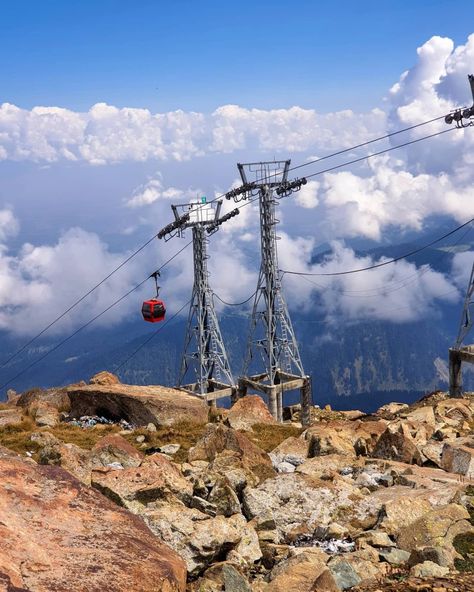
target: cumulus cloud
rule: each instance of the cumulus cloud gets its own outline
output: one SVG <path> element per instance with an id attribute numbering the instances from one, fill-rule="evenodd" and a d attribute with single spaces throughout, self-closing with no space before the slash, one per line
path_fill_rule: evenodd
<path id="1" fill-rule="evenodd" d="M 141 185 L 135 189 L 132 196 L 126 201 L 126 205 L 133 208 L 150 205 L 158 200 L 182 200 L 192 195 L 193 191 L 191 190 L 185 191 L 172 187 L 164 188 L 162 177 L 159 173 L 157 176 L 149 179 L 146 183 Z"/>
<path id="2" fill-rule="evenodd" d="M 0 159 L 44 163 L 75 161 L 96 165 L 134 161 L 191 159 L 205 155 L 249 150 L 258 154 L 298 152 L 303 160 L 310 154 L 322 155 L 445 113 L 470 101 L 467 77 L 474 59 L 474 34 L 463 45 L 456 47 L 450 39 L 434 37 L 418 48 L 416 65 L 402 74 L 389 92 L 384 111 L 377 109 L 362 114 L 348 110 L 323 115 L 311 109 L 248 109 L 228 104 L 209 114 L 179 111 L 155 114 L 146 109 L 120 108 L 100 103 L 83 113 L 55 107 L 36 107 L 28 111 L 7 103 L 0 106 Z M 284 198 L 279 209 L 279 255 L 281 268 L 310 272 L 343 270 L 373 264 L 372 258 L 359 258 L 341 242 L 334 242 L 331 255 L 318 265 L 309 264 L 316 242 L 343 237 L 364 237 L 379 241 L 389 227 L 422 231 L 426 220 L 433 215 L 447 216 L 461 223 L 474 216 L 472 189 L 474 178 L 474 132 L 470 129 L 451 133 L 360 164 L 339 172 L 328 172 L 311 180 L 293 197 L 299 208 L 284 209 L 293 198 Z M 9 252 L 6 244 L 20 226 L 9 208 L 0 211 L 0 327 L 21 333 L 38 331 L 84 291 L 84 286 L 94 284 L 127 255 L 113 252 L 95 235 L 79 229 L 68 230 L 52 245 L 25 245 L 15 256 Z M 465 288 L 473 254 L 456 254 L 450 278 L 427 267 L 418 268 L 404 261 L 371 272 L 331 278 L 284 277 L 291 307 L 311 308 L 325 318 L 374 319 L 403 322 L 428 314 L 436 302 L 456 302 Z M 252 202 L 211 237 L 209 266 L 213 288 L 223 299 L 233 302 L 245 299 L 255 289 L 259 257 L 258 205 Z M 170 221 L 169 203 L 193 198 L 189 183 L 166 185 L 158 173 L 141 184 L 124 203 L 131 208 L 160 208 L 161 215 L 129 217 L 124 233 L 131 233 L 143 222 Z M 110 302 L 110 295 L 120 295 L 151 271 L 136 261 L 94 295 L 87 307 L 81 308 L 61 326 L 67 329 L 84 321 Z M 190 250 L 167 267 L 163 279 L 163 294 L 176 308 L 190 298 L 193 264 Z M 376 150 L 446 128 L 443 119 L 371 148 Z M 158 245 L 156 260 L 165 261 L 182 246 L 178 239 Z M 311 236 L 297 236 L 302 219 L 311 229 Z M 128 303 L 114 313 L 114 321 L 121 318 L 132 306 Z M 349 155 L 355 158 L 369 153 L 365 147 Z M 313 164 L 297 174 L 312 173 L 319 169 Z M 236 206 L 227 200 L 223 205 L 223 213 Z M 349 158 L 347 153 L 333 164 Z"/>
<path id="3" fill-rule="evenodd" d="M 378 108 L 367 114 L 358 114 L 349 110 L 327 114 L 318 114 L 315 110 L 293 107 L 289 109 L 269 110 L 245 109 L 235 105 L 222 106 L 210 114 L 179 111 L 152 114 L 148 109 L 120 108 L 102 103 L 95 104 L 88 112 L 78 112 L 56 107 L 36 107 L 29 111 L 5 102 L 0 108 L 0 160 L 29 160 L 37 162 L 82 161 L 97 165 L 131 161 L 164 160 L 171 159 L 181 161 L 211 153 L 228 153 L 246 148 L 277 151 L 301 152 L 316 146 L 324 145 L 328 148 L 347 146 L 383 129 L 386 115 Z"/>
<path id="4" fill-rule="evenodd" d="M 381 320 L 393 322 L 406 322 L 421 318 L 433 312 L 436 302 L 456 303 L 462 294 L 450 278 L 426 265 L 417 268 L 414 264 L 402 260 L 395 263 L 365 272 L 338 276 L 316 276 L 308 277 L 284 275 L 284 283 L 292 301 L 308 309 L 310 305 L 318 315 L 330 320 Z M 331 273 L 368 267 L 388 260 L 384 258 L 375 260 L 368 256 L 359 258 L 352 250 L 339 241 L 332 242 L 332 250 L 321 263 L 314 265 L 307 265 L 311 251 L 311 244 L 302 244 L 300 240 L 292 241 L 287 236 L 286 240 L 294 243 L 285 249 L 292 264 L 291 270 L 318 274 Z M 284 265 L 285 256 L 281 260 Z"/>
<path id="5" fill-rule="evenodd" d="M 363 162 L 353 169 L 327 173 L 318 178 L 318 185 L 308 184 L 296 202 L 306 208 L 315 208 L 317 219 L 324 220 L 323 237 L 364 237 L 379 241 L 388 227 L 398 227 L 402 229 L 421 230 L 427 218 L 434 215 L 448 216 L 461 224 L 474 216 L 474 204 L 472 198 L 472 188 L 474 180 L 474 134 L 471 129 L 453 131 L 436 138 Z M 387 131 L 394 131 L 446 113 L 471 101 L 467 75 L 473 65 L 470 59 L 474 54 L 474 35 L 470 35 L 466 44 L 455 49 L 452 40 L 435 36 L 418 49 L 418 60 L 414 67 L 404 73 L 390 91 L 387 101 Z M 390 139 L 391 146 L 448 128 L 443 119 Z M 373 151 L 383 149 L 386 145 L 375 145 Z M 366 153 L 359 150 L 353 155 L 358 157 Z"/>
<path id="6" fill-rule="evenodd" d="M 73 228 L 64 233 L 55 244 L 37 246 L 27 243 L 23 245 L 17 254 L 10 254 L 6 245 L 2 245 L 0 252 L 0 328 L 21 335 L 32 334 L 41 330 L 121 262 L 128 254 L 111 252 L 97 235 L 78 228 Z M 93 316 L 103 310 L 143 278 L 144 272 L 140 263 L 131 262 L 96 291 L 56 326 L 52 332 L 69 330 L 87 321 Z M 97 321 L 98 325 L 118 322 L 132 307 L 133 298 L 114 309 L 113 315 L 107 314 Z"/>

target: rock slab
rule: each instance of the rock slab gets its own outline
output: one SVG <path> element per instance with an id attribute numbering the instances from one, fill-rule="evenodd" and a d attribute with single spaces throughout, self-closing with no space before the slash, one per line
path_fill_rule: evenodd
<path id="1" fill-rule="evenodd" d="M 139 518 L 118 507 L 99 493 L 87 487 L 60 467 L 37 465 L 0 448 L 0 473 L 2 477 L 0 484 L 0 573 L 11 590 L 42 592 L 138 592 L 185 592 L 186 572 L 184 563 L 178 555 L 154 536 Z"/>

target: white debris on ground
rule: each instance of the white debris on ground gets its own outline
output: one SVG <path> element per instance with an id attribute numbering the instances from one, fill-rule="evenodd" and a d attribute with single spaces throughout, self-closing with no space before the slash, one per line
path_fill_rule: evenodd
<path id="1" fill-rule="evenodd" d="M 348 539 L 319 539 L 312 536 L 301 536 L 293 545 L 297 547 L 317 547 L 329 554 L 338 554 L 351 552 L 355 550 L 355 543 Z"/>
<path id="2" fill-rule="evenodd" d="M 102 416 L 82 416 L 79 418 L 72 418 L 66 417 L 64 421 L 71 425 L 80 427 L 84 429 L 93 427 L 98 424 L 107 425 L 116 425 L 120 426 L 124 430 L 131 430 L 135 429 L 135 426 L 123 419 L 117 422 L 115 422 Z"/>

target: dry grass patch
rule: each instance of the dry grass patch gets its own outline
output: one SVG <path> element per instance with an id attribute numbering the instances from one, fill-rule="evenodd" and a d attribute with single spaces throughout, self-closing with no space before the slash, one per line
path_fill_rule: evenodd
<path id="1" fill-rule="evenodd" d="M 253 425 L 253 432 L 245 432 L 245 435 L 262 449 L 268 453 L 278 446 L 281 442 L 290 437 L 296 437 L 300 436 L 304 429 L 291 425 L 279 424 L 257 424 Z"/>
<path id="2" fill-rule="evenodd" d="M 182 420 L 169 427 L 159 427 L 156 432 L 150 432 L 145 428 L 139 428 L 124 437 L 139 450 L 146 452 L 153 452 L 155 449 L 167 444 L 180 444 L 180 449 L 172 458 L 177 462 L 186 462 L 188 450 L 197 443 L 204 433 L 206 424 L 193 422 L 186 420 Z M 135 442 L 138 435 L 142 435 L 146 438 L 143 444 Z"/>
<path id="3" fill-rule="evenodd" d="M 84 449 L 90 450 L 99 440 L 108 435 L 117 433 L 121 430 L 120 426 L 99 424 L 89 428 L 83 428 L 65 423 L 61 423 L 57 426 L 46 430 L 51 433 L 57 438 L 65 443 L 72 443 Z"/>
<path id="4" fill-rule="evenodd" d="M 186 421 L 177 422 L 174 426 L 157 428 L 157 432 L 150 432 L 144 427 L 128 432 L 122 432 L 120 426 L 99 424 L 90 428 L 83 428 L 66 423 L 62 423 L 53 428 L 42 429 L 38 427 L 30 416 L 24 415 L 21 422 L 0 429 L 0 445 L 8 448 L 24 456 L 26 452 L 31 452 L 35 455 L 39 448 L 37 444 L 31 441 L 31 433 L 47 431 L 63 442 L 74 444 L 84 449 L 90 450 L 99 440 L 110 434 L 119 433 L 136 448 L 143 452 L 151 452 L 163 445 L 173 443 L 180 444 L 181 448 L 173 458 L 178 462 L 186 461 L 189 448 L 195 445 L 205 431 L 205 424 Z M 142 434 L 145 438 L 144 443 L 138 443 L 135 438 Z"/>
<path id="5" fill-rule="evenodd" d="M 35 431 L 36 426 L 31 418 L 25 415 L 19 423 L 7 425 L 0 429 L 0 445 L 10 449 L 20 454 L 24 454 L 28 451 L 36 451 L 36 445 L 30 441 L 31 432 Z"/>

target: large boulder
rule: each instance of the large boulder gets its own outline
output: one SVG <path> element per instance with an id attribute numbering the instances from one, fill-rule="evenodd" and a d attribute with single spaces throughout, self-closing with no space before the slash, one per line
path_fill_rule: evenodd
<path id="1" fill-rule="evenodd" d="M 215 460 L 220 453 L 227 452 L 233 452 L 237 454 L 243 462 L 243 464 L 255 473 L 266 477 L 274 474 L 271 460 L 268 454 L 251 441 L 243 434 L 237 431 L 222 425 L 212 424 L 208 424 L 205 432 L 199 441 L 188 451 L 188 459 L 190 462 L 202 460 L 210 462 Z"/>
<path id="2" fill-rule="evenodd" d="M 471 439 L 459 439 L 459 442 L 456 441 L 444 443 L 441 453 L 440 464 L 441 468 L 449 472 L 463 475 L 470 479 L 474 479 L 474 441 Z"/>
<path id="3" fill-rule="evenodd" d="M 115 421 L 123 419 L 134 425 L 140 426 L 152 423 L 158 426 L 171 426 L 182 421 L 206 423 L 208 415 L 208 408 L 204 400 L 197 396 L 191 395 L 175 389 L 159 386 L 138 386 L 119 384 L 92 384 L 83 386 L 72 386 L 65 388 L 70 401 L 70 416 L 77 417 L 88 415 L 104 416 Z"/>
<path id="4" fill-rule="evenodd" d="M 91 462 L 93 467 L 105 467 L 118 462 L 123 468 L 134 467 L 138 467 L 144 458 L 144 454 L 140 452 L 124 438 L 118 434 L 111 434 L 99 440 L 91 450 Z"/>
<path id="5" fill-rule="evenodd" d="M 31 439 L 41 445 L 39 452 L 39 463 L 43 465 L 52 465 L 59 466 L 69 472 L 86 485 L 91 485 L 91 453 L 72 443 L 65 443 L 59 440 L 47 432 L 37 434 L 32 434 Z"/>
<path id="6" fill-rule="evenodd" d="M 185 560 L 190 576 L 196 576 L 203 572 L 211 563 L 224 557 L 230 551 L 236 548 L 243 538 L 245 520 L 240 514 L 230 518 L 220 516 L 212 517 L 194 508 L 189 508 L 180 504 L 168 504 L 157 508 L 149 508 L 142 515 L 152 531 L 162 540 L 175 550 Z"/>
<path id="7" fill-rule="evenodd" d="M 328 592 L 339 592 L 340 590 L 333 576 L 326 566 L 325 561 L 310 553 L 306 553 L 300 557 L 298 561 L 291 561 L 286 562 L 285 568 L 273 579 L 265 589 L 267 592 L 311 592 L 315 591 Z"/>
<path id="8" fill-rule="evenodd" d="M 38 405 L 40 403 L 45 403 L 53 407 L 59 412 L 68 412 L 70 409 L 70 402 L 69 397 L 65 389 L 61 388 L 55 388 L 43 390 L 38 388 L 34 389 L 31 389 L 22 393 L 17 402 L 17 406 L 22 407 L 30 412 L 34 415 L 34 410 Z"/>
<path id="9" fill-rule="evenodd" d="M 232 406 L 227 415 L 226 422 L 231 428 L 238 430 L 251 430 L 253 425 L 260 423 L 273 424 L 275 421 L 263 399 L 257 395 L 247 395 L 239 400 Z"/>
<path id="10" fill-rule="evenodd" d="M 368 421 L 354 420 L 356 421 L 332 420 L 334 421 L 322 422 L 311 427 L 304 433 L 309 442 L 308 456 L 312 457 L 321 455 L 332 454 L 337 454 L 351 456 L 357 454 L 365 455 L 370 454 L 380 436 L 385 430 L 387 426 L 387 422 L 383 420 Z"/>
<path id="11" fill-rule="evenodd" d="M 118 507 L 96 491 L 85 486 L 60 467 L 41 466 L 14 455 L 5 449 L 0 449 L 0 472 L 2 476 L 0 487 L 0 582 L 6 582 L 4 589 L 13 591 L 60 592 L 95 590 L 103 592 L 149 592 L 154 589 L 169 592 L 185 592 L 186 570 L 182 560 L 176 553 L 154 536 L 139 518 Z"/>
<path id="12" fill-rule="evenodd" d="M 136 506 L 144 506 L 158 500 L 168 500 L 173 501 L 174 496 L 187 502 L 192 496 L 193 492 L 192 484 L 183 477 L 178 467 L 163 455 L 157 453 L 147 458 L 138 466 L 133 466 L 123 469 L 119 469 L 111 467 L 99 468 L 92 471 L 92 486 L 114 501 L 132 510 L 137 511 Z"/>
<path id="13" fill-rule="evenodd" d="M 397 543 L 400 548 L 407 551 L 411 551 L 418 547 L 428 546 L 435 547 L 443 547 L 454 552 L 452 545 L 453 539 L 458 535 L 474 531 L 473 527 L 469 524 L 469 513 L 465 508 L 457 504 L 449 504 L 447 506 L 436 508 L 425 514 L 419 519 L 400 530 L 397 536 Z"/>
<path id="14" fill-rule="evenodd" d="M 404 425 L 398 425 L 396 426 L 389 426 L 382 434 L 378 440 L 376 445 L 372 453 L 373 457 L 378 458 L 395 460 L 409 464 L 422 464 L 422 459 L 421 454 L 414 439 Z"/>

